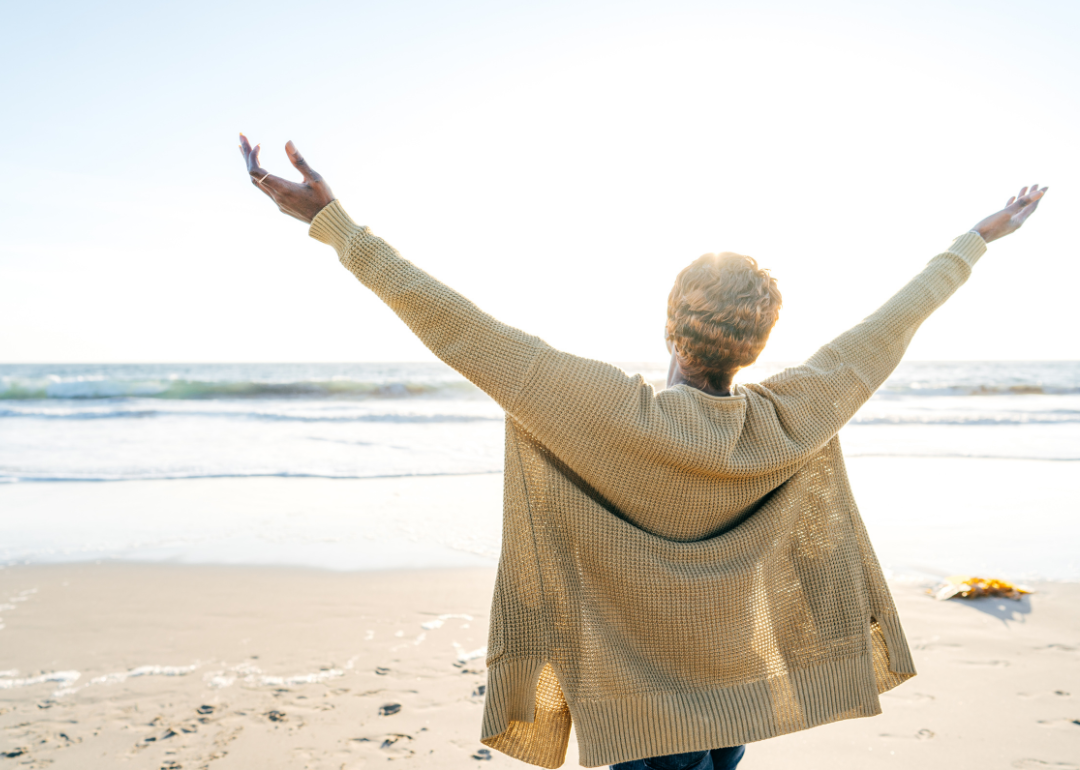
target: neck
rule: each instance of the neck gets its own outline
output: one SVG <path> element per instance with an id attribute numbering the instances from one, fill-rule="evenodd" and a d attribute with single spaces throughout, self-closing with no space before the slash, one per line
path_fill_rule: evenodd
<path id="1" fill-rule="evenodd" d="M 680 365 L 677 354 L 672 354 L 667 381 L 667 387 L 683 384 L 713 396 L 730 396 L 731 384 L 730 378 L 720 384 L 723 388 L 714 388 L 707 382 L 702 383 L 692 381 L 685 376 Z"/>

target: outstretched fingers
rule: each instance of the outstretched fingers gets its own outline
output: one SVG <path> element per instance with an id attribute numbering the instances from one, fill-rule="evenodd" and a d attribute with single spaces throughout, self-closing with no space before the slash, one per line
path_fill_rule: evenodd
<path id="1" fill-rule="evenodd" d="M 1016 204 L 1021 208 L 1028 206 L 1042 198 L 1048 188 L 1039 189 L 1037 184 L 1022 189 L 1019 196 L 1016 200 Z"/>
<path id="2" fill-rule="evenodd" d="M 261 145 L 256 145 L 248 155 L 247 164 L 249 174 L 253 176 L 265 176 L 268 172 L 262 168 L 259 162 L 259 154 L 261 149 Z"/>
<path id="3" fill-rule="evenodd" d="M 247 138 L 242 134 L 240 134 L 240 149 L 245 158 L 248 172 L 253 178 L 261 178 L 267 175 L 268 171 L 261 167 L 259 160 L 259 154 L 261 150 L 261 145 L 255 145 L 253 148 Z"/>
<path id="4" fill-rule="evenodd" d="M 253 148 L 246 136 L 240 133 L 240 149 L 244 157 L 249 173 L 252 173 L 253 166 L 258 167 L 258 153 L 261 146 L 257 145 Z"/>
<path id="5" fill-rule="evenodd" d="M 1010 197 L 1005 208 L 1011 208 L 1015 211 L 1021 210 L 1032 203 L 1040 199 L 1045 193 L 1048 188 L 1039 189 L 1037 184 L 1034 184 L 1029 187 L 1023 187 L 1017 196 Z"/>
<path id="6" fill-rule="evenodd" d="M 270 174 L 259 162 L 259 155 L 262 145 L 256 145 L 252 147 L 248 139 L 241 132 L 240 137 L 240 149 L 245 158 L 248 172 L 253 185 L 257 187 L 273 199 L 271 187 L 279 179 Z"/>
<path id="7" fill-rule="evenodd" d="M 1006 206 L 1006 210 L 1010 215 L 1012 225 L 1011 231 L 1021 226 L 1036 210 L 1040 201 L 1048 189 L 1047 187 L 1039 188 L 1036 183 L 1028 187 L 1021 188 L 1018 196 L 1011 197 Z"/>

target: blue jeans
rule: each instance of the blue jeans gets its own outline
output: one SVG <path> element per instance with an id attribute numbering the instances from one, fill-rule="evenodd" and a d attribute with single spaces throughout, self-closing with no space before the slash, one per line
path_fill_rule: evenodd
<path id="1" fill-rule="evenodd" d="M 710 751 L 701 751 L 669 755 L 615 764 L 610 766 L 611 770 L 734 770 L 744 755 L 745 747 L 740 745 L 735 747 L 714 749 Z"/>

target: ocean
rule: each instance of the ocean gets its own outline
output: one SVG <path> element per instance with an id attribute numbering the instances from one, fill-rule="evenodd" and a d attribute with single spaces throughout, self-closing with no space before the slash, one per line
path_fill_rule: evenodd
<path id="1" fill-rule="evenodd" d="M 497 404 L 453 371 L 439 363 L 387 364 L 0 364 L 0 487 L 62 481 L 123 482 L 141 480 L 270 477 L 356 478 L 496 474 L 502 470 L 503 415 Z M 904 362 L 840 434 L 847 458 L 956 458 L 1054 463 L 1065 488 L 1076 491 L 1080 457 L 1080 362 Z M 39 549 L 52 525 L 42 520 L 39 527 L 23 522 L 17 538 L 9 532 L 0 545 L 0 563 L 30 559 L 36 550 L 16 544 L 19 536 Z M 621 364 L 662 388 L 665 364 Z M 740 381 L 755 381 L 783 368 L 785 364 L 761 364 L 743 372 Z M 11 512 L 0 512 L 0 535 L 10 521 Z M 1011 524 L 1003 520 L 991 525 L 1003 529 Z"/>
<path id="2" fill-rule="evenodd" d="M 446 366 L 434 364 L 214 364 L 0 365 L 0 483 L 58 480 L 120 481 L 138 479 L 256 476 L 313 476 L 339 478 L 500 472 L 502 465 L 502 412 L 492 400 Z M 904 363 L 840 434 L 847 455 L 978 457 L 1080 461 L 1080 362 L 1018 363 L 912 363 Z M 662 364 L 623 364 L 625 371 L 641 373 L 660 389 L 667 369 Z M 758 365 L 749 375 L 767 376 L 784 365 Z"/>

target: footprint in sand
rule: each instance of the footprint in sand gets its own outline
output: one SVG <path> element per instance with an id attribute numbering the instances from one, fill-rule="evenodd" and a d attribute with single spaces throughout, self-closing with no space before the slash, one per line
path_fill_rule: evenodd
<path id="1" fill-rule="evenodd" d="M 413 740 L 412 736 L 405 734 L 390 734 L 385 736 L 380 746 L 380 748 L 385 750 L 395 746 L 402 741 L 411 741 Z"/>
<path id="2" fill-rule="evenodd" d="M 1057 643 L 1052 643 L 1035 649 L 1056 652 L 1077 652 L 1079 648 L 1075 646 Z"/>
<path id="3" fill-rule="evenodd" d="M 1002 660 L 967 660 L 959 662 L 965 665 L 985 667 L 1007 667 L 1011 665 L 1010 661 Z"/>
<path id="4" fill-rule="evenodd" d="M 1018 693 L 1018 697 L 1028 699 L 1042 697 L 1062 697 L 1067 698 L 1071 697 L 1070 692 L 1063 690 L 1056 690 L 1051 693 Z"/>
<path id="5" fill-rule="evenodd" d="M 1080 770 L 1080 765 L 1069 762 L 1050 762 L 1037 759 L 1025 758 L 1013 762 L 1012 767 L 1022 770 Z"/>
<path id="6" fill-rule="evenodd" d="M 1080 719 L 1060 718 L 1062 719 L 1039 720 L 1037 723 L 1045 727 L 1072 729 L 1080 728 Z"/>
<path id="7" fill-rule="evenodd" d="M 365 744 L 377 744 L 380 750 L 393 756 L 401 757 L 415 755 L 415 751 L 408 745 L 414 740 L 412 735 L 404 734 L 385 734 L 379 737 L 362 737 L 350 739 L 352 741 Z"/>

